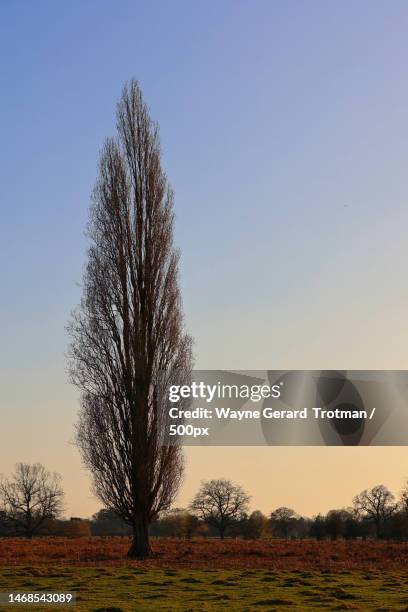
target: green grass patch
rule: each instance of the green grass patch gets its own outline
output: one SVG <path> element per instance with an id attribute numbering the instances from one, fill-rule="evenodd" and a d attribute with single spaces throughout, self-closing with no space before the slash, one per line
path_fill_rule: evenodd
<path id="1" fill-rule="evenodd" d="M 78 599 L 75 607 L 61 609 L 77 612 L 106 612 L 197 611 L 201 612 L 226 610 L 248 612 L 291 610 L 297 611 L 336 610 L 357 610 L 364 611 L 407 610 L 408 590 L 405 573 L 392 571 L 386 572 L 303 572 L 251 570 L 252 571 L 212 569 L 140 569 L 132 567 L 87 568 L 72 566 L 68 568 L 38 568 L 0 567 L 0 591 L 75 591 Z M 46 609 L 57 610 L 55 605 Z M 10 606 L 2 610 L 13 610 Z"/>

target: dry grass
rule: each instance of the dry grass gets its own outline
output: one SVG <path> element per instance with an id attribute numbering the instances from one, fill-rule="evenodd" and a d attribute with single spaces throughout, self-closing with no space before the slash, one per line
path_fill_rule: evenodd
<path id="1" fill-rule="evenodd" d="M 166 539 L 153 539 L 154 558 L 142 563 L 146 567 L 166 568 L 170 567 L 189 568 L 259 569 L 308 570 L 403 570 L 408 568 L 408 543 L 361 541 L 318 542 L 313 540 L 295 541 L 267 540 L 256 541 L 201 539 L 186 541 Z M 31 541 L 23 539 L 0 539 L 0 566 L 23 565 L 44 565 L 113 566 L 118 565 L 137 566 L 141 563 L 126 560 L 125 555 L 129 545 L 129 539 L 116 537 L 98 537 L 74 539 L 51 537 L 49 538 L 35 538 Z"/>

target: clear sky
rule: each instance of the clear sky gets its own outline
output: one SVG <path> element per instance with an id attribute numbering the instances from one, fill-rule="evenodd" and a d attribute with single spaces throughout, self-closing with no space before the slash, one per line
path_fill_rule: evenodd
<path id="1" fill-rule="evenodd" d="M 187 326 L 195 339 L 196 366 L 201 368 L 252 369 L 408 368 L 407 230 L 408 226 L 408 3 L 396 1 L 320 2 L 247 0 L 148 2 L 96 0 L 62 2 L 0 1 L 0 195 L 1 201 L 0 400 L 1 421 L 0 472 L 9 473 L 16 461 L 40 462 L 63 475 L 68 514 L 89 515 L 101 505 L 92 496 L 77 450 L 71 443 L 78 404 L 76 391 L 67 382 L 64 353 L 68 342 L 64 327 L 78 300 L 86 247 L 84 235 L 89 198 L 96 176 L 98 154 L 105 137 L 114 133 L 116 103 L 125 80 L 137 77 L 154 118 L 160 122 L 165 167 L 176 194 L 176 240 L 182 251 L 181 273 Z M 382 482 L 397 492 L 408 475 L 408 448 L 221 448 L 188 450 L 185 483 L 177 503 L 185 506 L 203 478 L 229 477 L 243 484 L 253 496 L 252 506 L 267 512 L 281 504 L 309 514 L 348 503 L 361 489 Z"/>

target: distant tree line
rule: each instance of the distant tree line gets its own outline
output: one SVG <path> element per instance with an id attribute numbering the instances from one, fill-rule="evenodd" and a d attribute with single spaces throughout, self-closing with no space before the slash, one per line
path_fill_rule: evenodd
<path id="1" fill-rule="evenodd" d="M 325 515 L 319 514 L 311 518 L 302 517 L 289 507 L 278 507 L 267 516 L 258 510 L 248 513 L 248 498 L 241 488 L 227 481 L 212 481 L 204 484 L 188 509 L 176 509 L 165 513 L 152 525 L 151 534 L 166 537 L 188 538 L 200 536 L 239 537 L 246 539 L 256 539 L 268 537 L 284 539 L 299 539 L 312 538 L 320 540 L 328 540 L 366 538 L 408 540 L 408 482 L 398 500 L 383 484 L 363 491 L 353 499 L 352 507 L 331 510 Z M 207 491 L 218 490 L 220 500 L 212 504 Z M 239 504 L 233 494 L 234 488 L 239 488 Z M 228 514 L 228 525 L 223 524 L 223 514 Z M 203 505 L 203 496 L 207 498 Z"/>
<path id="2" fill-rule="evenodd" d="M 408 481 L 397 499 L 385 485 L 378 485 L 355 496 L 351 507 L 330 510 L 326 515 L 318 514 L 312 518 L 302 517 L 290 508 L 282 506 L 275 509 L 267 516 L 258 510 L 249 513 L 250 497 L 242 487 L 226 479 L 204 481 L 188 508 L 177 508 L 164 511 L 150 524 L 150 536 L 189 539 L 196 537 L 208 537 L 257 539 L 270 537 L 284 539 L 364 539 L 368 538 L 408 540 Z M 48 472 L 40 463 L 31 465 L 19 463 L 10 478 L 0 477 L 0 537 L 26 537 L 30 539 L 34 536 L 84 537 L 97 536 L 133 536 L 133 524 L 125 521 L 112 509 L 101 509 L 89 519 L 74 517 L 67 519 L 61 518 L 63 507 L 63 494 L 60 475 Z"/>
<path id="3" fill-rule="evenodd" d="M 238 537 L 246 539 L 257 539 L 269 537 L 283 539 L 301 539 L 312 538 L 320 540 L 328 540 L 366 538 L 408 540 L 408 481 L 397 500 L 385 485 L 379 485 L 363 491 L 353 499 L 353 505 L 347 508 L 333 509 L 326 514 L 319 514 L 311 518 L 301 516 L 292 509 L 284 506 L 276 508 L 268 516 L 257 510 L 249 513 L 248 508 L 250 498 L 241 487 L 227 480 L 221 479 L 203 483 L 188 509 L 180 508 L 172 509 L 162 513 L 150 526 L 150 536 L 190 539 L 194 537 Z M 98 535 L 116 535 L 122 528 L 121 535 L 125 535 L 126 525 L 115 515 L 106 511 L 101 511 L 93 517 L 92 532 Z"/>

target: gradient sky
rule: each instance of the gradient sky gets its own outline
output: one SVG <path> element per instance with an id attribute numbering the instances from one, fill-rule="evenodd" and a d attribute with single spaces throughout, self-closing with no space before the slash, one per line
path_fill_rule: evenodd
<path id="1" fill-rule="evenodd" d="M 96 177 L 98 154 L 105 137 L 115 132 L 115 105 L 125 81 L 137 77 L 154 118 L 160 122 L 164 165 L 176 194 L 176 240 L 182 251 L 181 273 L 187 326 L 195 339 L 196 366 L 203 369 L 354 369 L 408 369 L 407 229 L 408 225 L 408 6 L 407 2 L 233 1 L 156 2 L 112 1 L 29 2 L 4 0 L 0 4 L 0 192 L 1 202 L 0 399 L 1 421 L 0 472 L 9 473 L 16 461 L 40 462 L 63 475 L 68 514 L 88 516 L 101 505 L 89 492 L 89 482 L 72 439 L 78 403 L 76 390 L 67 383 L 65 356 L 68 341 L 64 327 L 79 298 L 86 246 L 84 235 L 89 197 Z M 186 506 L 203 478 L 229 477 L 241 483 L 253 496 L 252 506 L 266 512 L 285 504 L 307 515 L 349 503 L 362 488 L 384 482 L 396 493 L 408 476 L 408 448 L 228 448 L 188 449 L 185 484 L 176 503 Z"/>

